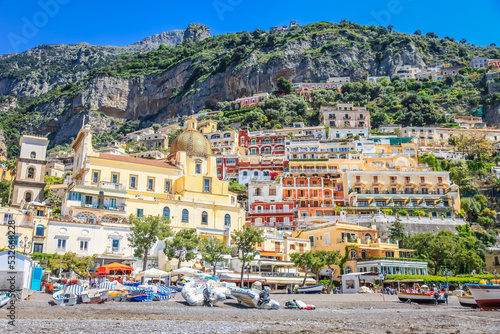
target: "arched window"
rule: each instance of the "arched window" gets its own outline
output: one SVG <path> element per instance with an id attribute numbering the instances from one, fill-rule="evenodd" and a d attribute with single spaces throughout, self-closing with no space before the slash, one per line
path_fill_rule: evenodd
<path id="1" fill-rule="evenodd" d="M 254 173 L 254 177 L 255 175 L 257 178 L 258 174 L 258 171 L 254 171 L 253 175 Z"/>
<path id="2" fill-rule="evenodd" d="M 185 223 L 189 222 L 189 213 L 187 209 L 183 209 L 182 212 L 182 222 L 186 222 Z"/>
<path id="3" fill-rule="evenodd" d="M 352 267 L 348 266 L 345 266 L 344 269 L 344 274 L 348 274 L 352 273 Z"/>
<path id="4" fill-rule="evenodd" d="M 367 258 L 368 256 L 368 254 L 366 250 L 362 250 L 362 253 L 361 254 L 363 259 Z"/>
<path id="5" fill-rule="evenodd" d="M 32 179 L 34 178 L 35 174 L 35 169 L 33 167 L 29 167 L 27 171 L 27 178 Z"/>
<path id="6" fill-rule="evenodd" d="M 204 224 L 208 224 L 208 213 L 205 211 L 203 211 L 202 214 L 202 219 L 201 223 Z"/>
<path id="7" fill-rule="evenodd" d="M 34 151 L 30 153 L 30 157 L 33 159 L 37 158 L 36 157 L 36 151 L 35 153 Z"/>
<path id="8" fill-rule="evenodd" d="M 243 171 L 243 174 L 241 175 L 246 176 L 248 175 L 248 172 L 247 171 Z"/>
<path id="9" fill-rule="evenodd" d="M 38 224 L 40 225 L 37 225 L 35 235 L 38 236 L 44 236 L 44 226 L 42 224 Z"/>
<path id="10" fill-rule="evenodd" d="M 164 207 L 163 210 L 163 216 L 167 218 L 168 219 L 170 219 L 170 208 L 168 207 Z"/>
<path id="11" fill-rule="evenodd" d="M 356 249 L 352 249 L 350 252 L 350 255 L 351 259 L 356 259 L 357 257 L 357 251 Z"/>
<path id="12" fill-rule="evenodd" d="M 225 214 L 224 225 L 227 226 L 231 226 L 231 216 L 229 214 Z"/>
<path id="13" fill-rule="evenodd" d="M 25 194 L 25 202 L 28 203 L 32 201 L 32 193 L 28 191 Z"/>
<path id="14" fill-rule="evenodd" d="M 267 177 L 268 175 L 269 177 L 270 173 L 269 171 L 265 171 L 264 170 L 263 175 Z"/>

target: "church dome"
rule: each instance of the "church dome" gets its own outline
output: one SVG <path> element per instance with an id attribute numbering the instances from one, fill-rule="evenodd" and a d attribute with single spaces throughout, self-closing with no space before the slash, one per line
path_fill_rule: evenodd
<path id="1" fill-rule="evenodd" d="M 170 152 L 169 156 L 174 156 L 178 151 L 183 151 L 190 155 L 208 157 L 206 156 L 212 155 L 212 152 L 210 143 L 203 134 L 193 129 L 187 129 L 180 134 L 172 143 L 170 148 Z"/>

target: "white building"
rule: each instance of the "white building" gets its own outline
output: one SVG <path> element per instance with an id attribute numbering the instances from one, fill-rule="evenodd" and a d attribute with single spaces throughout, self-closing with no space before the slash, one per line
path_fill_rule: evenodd
<path id="1" fill-rule="evenodd" d="M 130 233 L 130 225 L 125 223 L 110 223 L 100 222 L 88 223 L 59 219 L 51 219 L 49 222 L 46 241 L 45 253 L 54 254 L 64 254 L 70 252 L 74 253 L 80 257 L 86 256 L 99 255 L 96 261 L 100 266 L 114 262 L 126 263 L 132 266 L 135 262 L 134 257 L 134 251 L 129 244 L 127 238 Z M 153 249 L 150 254 L 155 254 Z"/>
<path id="2" fill-rule="evenodd" d="M 474 69 L 482 68 L 487 66 L 487 62 L 490 60 L 487 58 L 473 58 L 469 64 L 469 66 L 473 68 Z"/>

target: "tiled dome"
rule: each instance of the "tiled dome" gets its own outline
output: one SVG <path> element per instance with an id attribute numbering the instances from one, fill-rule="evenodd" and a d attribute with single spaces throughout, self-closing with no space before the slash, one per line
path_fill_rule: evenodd
<path id="1" fill-rule="evenodd" d="M 206 157 L 212 154 L 211 146 L 209 142 L 204 135 L 197 131 L 193 129 L 187 129 L 178 136 L 172 143 L 170 149 L 170 156 L 175 155 L 179 151 L 185 151 L 188 155 L 201 156 Z"/>

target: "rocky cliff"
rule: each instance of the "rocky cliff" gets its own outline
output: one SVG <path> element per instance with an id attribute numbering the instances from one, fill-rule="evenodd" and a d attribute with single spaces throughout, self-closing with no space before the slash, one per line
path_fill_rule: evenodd
<path id="1" fill-rule="evenodd" d="M 188 30 L 174 30 L 150 36 L 133 44 L 125 46 L 105 46 L 91 45 L 84 42 L 72 45 L 60 44 L 38 46 L 20 54 L 10 54 L 0 58 L 0 95 L 37 96 L 48 92 L 55 87 L 70 83 L 77 82 L 87 77 L 92 70 L 102 67 L 121 56 L 157 50 L 160 45 L 171 47 L 181 44 Z"/>

